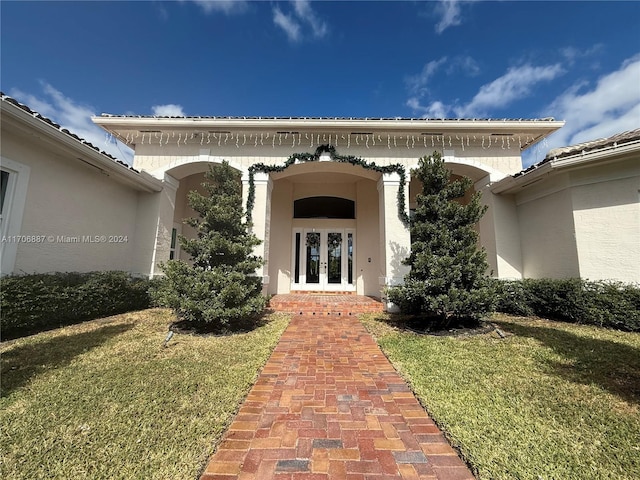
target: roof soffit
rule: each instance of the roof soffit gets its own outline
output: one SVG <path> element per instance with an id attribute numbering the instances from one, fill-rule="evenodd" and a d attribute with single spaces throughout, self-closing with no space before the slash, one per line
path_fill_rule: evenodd
<path id="1" fill-rule="evenodd" d="M 307 137 L 312 134 L 327 136 L 316 139 L 321 143 L 331 143 L 330 139 L 349 141 L 349 136 L 360 137 L 364 141 L 368 137 L 383 143 L 391 142 L 391 138 L 401 136 L 414 143 L 425 143 L 436 147 L 441 144 L 445 147 L 465 141 L 468 145 L 474 141 L 483 145 L 493 137 L 512 138 L 522 150 L 541 140 L 561 127 L 565 123 L 551 119 L 537 120 L 479 120 L 369 119 L 310 119 L 304 118 L 282 119 L 255 119 L 182 117 L 178 118 L 158 117 L 139 117 L 101 116 L 94 117 L 93 121 L 128 145 L 133 146 L 145 140 L 150 143 L 158 143 L 164 140 L 163 144 L 179 142 L 189 143 L 193 141 L 211 143 L 211 138 L 217 139 L 223 135 L 226 143 L 230 139 L 235 143 L 247 144 L 248 139 L 257 147 L 259 138 L 261 144 L 277 135 L 279 143 L 285 138 L 290 140 L 290 136 Z"/>

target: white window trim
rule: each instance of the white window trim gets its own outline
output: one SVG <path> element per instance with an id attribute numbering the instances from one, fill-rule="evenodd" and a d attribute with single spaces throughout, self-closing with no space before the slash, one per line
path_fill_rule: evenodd
<path id="1" fill-rule="evenodd" d="M 30 173 L 30 167 L 26 165 L 16 162 L 5 157 L 0 157 L 0 168 L 9 173 L 9 180 L 4 202 L 4 210 L 0 227 L 0 235 L 4 240 L 0 243 L 1 271 L 2 275 L 13 274 L 16 260 L 18 246 L 19 242 L 5 241 L 8 237 L 20 236 L 21 232 L 23 216 L 25 207 Z"/>

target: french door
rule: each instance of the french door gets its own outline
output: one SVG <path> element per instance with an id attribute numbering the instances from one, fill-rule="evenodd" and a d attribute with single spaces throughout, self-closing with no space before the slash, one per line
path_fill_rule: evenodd
<path id="1" fill-rule="evenodd" d="M 355 291 L 355 280 L 354 276 L 355 266 L 355 230 L 337 228 L 317 229 L 310 228 L 294 230 L 294 248 L 292 289 L 297 290 L 324 291 Z"/>

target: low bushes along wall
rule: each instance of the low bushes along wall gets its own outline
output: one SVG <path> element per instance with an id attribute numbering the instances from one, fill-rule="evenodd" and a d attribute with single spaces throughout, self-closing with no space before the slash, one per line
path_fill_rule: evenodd
<path id="1" fill-rule="evenodd" d="M 496 311 L 523 316 L 536 315 L 541 317 L 569 322 L 589 324 L 629 331 L 640 331 L 640 288 L 636 285 L 623 284 L 619 282 L 593 281 L 578 279 L 526 279 L 514 281 L 493 280 L 497 299 Z"/>
<path id="2" fill-rule="evenodd" d="M 147 291 L 150 285 L 150 280 L 132 278 L 128 273 L 116 271 L 105 272 L 40 274 L 17 276 L 8 276 L 0 279 L 0 303 L 1 331 L 3 339 L 13 338 L 83 321 L 150 307 L 150 300 Z"/>

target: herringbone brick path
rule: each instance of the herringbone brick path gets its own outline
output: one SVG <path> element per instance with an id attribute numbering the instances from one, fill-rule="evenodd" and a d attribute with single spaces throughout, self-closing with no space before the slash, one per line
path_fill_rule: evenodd
<path id="1" fill-rule="evenodd" d="M 308 480 L 335 479 L 339 480 L 428 479 L 449 480 L 475 478 L 448 443 L 360 322 L 354 317 L 322 317 L 296 316 L 292 320 L 215 453 L 210 460 L 200 480 Z"/>

